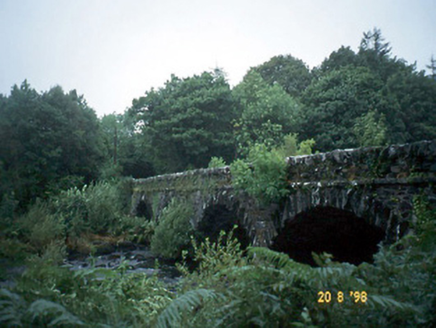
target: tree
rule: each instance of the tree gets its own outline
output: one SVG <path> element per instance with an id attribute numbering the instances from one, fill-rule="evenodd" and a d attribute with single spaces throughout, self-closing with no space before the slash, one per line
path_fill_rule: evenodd
<path id="1" fill-rule="evenodd" d="M 315 69 L 315 75 L 320 75 L 325 74 L 331 71 L 342 68 L 349 65 L 356 66 L 360 65 L 358 56 L 348 47 L 341 46 L 337 51 L 333 51 L 322 63 L 319 68 Z"/>
<path id="2" fill-rule="evenodd" d="M 372 31 L 364 32 L 364 36 L 362 40 L 361 39 L 360 50 L 362 52 L 371 52 L 378 57 L 382 58 L 390 55 L 391 49 L 388 42 L 382 43 L 386 40 L 382 37 L 381 30 L 375 27 Z"/>
<path id="3" fill-rule="evenodd" d="M 355 124 L 355 119 L 365 114 L 370 109 L 378 108 L 381 101 L 381 96 L 379 92 L 383 85 L 381 80 L 367 68 L 361 67 L 345 66 L 345 67 L 329 72 L 325 76 L 308 87 L 302 97 L 302 101 L 304 105 L 302 113 L 302 120 L 300 136 L 303 139 L 309 139 L 313 138 L 316 142 L 316 149 L 322 151 L 332 150 L 338 148 L 347 148 L 359 146 L 352 129 Z"/>
<path id="4" fill-rule="evenodd" d="M 417 72 L 415 66 L 410 66 L 403 69 L 399 70 L 388 79 L 382 91 L 386 104 L 383 110 L 388 124 L 388 132 L 392 140 L 399 143 L 426 140 L 431 140 L 436 138 L 436 81 L 426 77 L 424 72 Z"/>
<path id="5" fill-rule="evenodd" d="M 310 84 L 312 77 L 306 64 L 301 60 L 289 55 L 280 55 L 271 58 L 270 60 L 258 66 L 251 69 L 259 73 L 264 80 L 271 86 L 278 84 L 290 95 L 297 98 L 307 87 Z"/>
<path id="6" fill-rule="evenodd" d="M 113 114 L 105 115 L 100 121 L 105 148 L 106 162 L 104 169 L 101 173 L 103 178 L 107 178 L 114 175 L 130 176 L 136 178 L 145 178 L 154 175 L 154 171 L 149 158 L 149 149 L 144 143 L 144 139 L 137 129 L 134 119 L 127 110 L 124 114 Z"/>
<path id="7" fill-rule="evenodd" d="M 327 151 L 336 148 L 344 148 L 385 143 L 403 143 L 436 138 L 436 114 L 435 110 L 436 85 L 435 81 L 425 76 L 424 72 L 417 72 L 416 65 L 409 65 L 403 60 L 391 56 L 391 49 L 388 42 L 385 42 L 378 28 L 364 34 L 357 56 L 348 48 L 343 47 L 329 56 L 315 73 L 317 77 L 305 91 L 301 99 L 303 105 L 301 130 L 297 131 L 302 139 L 315 138 L 317 150 Z"/>
<path id="8" fill-rule="evenodd" d="M 59 86 L 53 88 L 47 92 L 40 94 L 30 87 L 25 80 L 20 87 L 14 85 L 9 97 L 1 97 L 0 114 L 0 138 L 5 141 L 0 144 L 0 155 L 5 183 L 1 185 L 1 194 L 12 194 L 19 203 L 19 207 L 23 208 L 37 197 L 43 197 L 60 186 L 68 187 L 82 179 L 87 182 L 95 178 L 101 157 L 99 149 L 98 126 L 97 118 L 93 110 L 88 107 L 83 97 L 78 97 L 75 91 L 65 94 Z"/>
<path id="9" fill-rule="evenodd" d="M 150 146 L 152 161 L 156 171 L 160 173 L 180 171 L 190 168 L 206 167 L 212 156 L 221 156 L 226 160 L 230 160 L 234 151 L 231 122 L 234 117 L 232 95 L 228 84 L 220 70 L 211 73 L 205 72 L 200 75 L 181 79 L 173 75 L 170 80 L 166 82 L 164 87 L 157 90 L 152 89 L 146 93 L 145 97 L 133 100 L 131 112 L 138 114 L 139 121 L 142 125 L 143 137 Z"/>
<path id="10" fill-rule="evenodd" d="M 384 81 L 386 82 L 390 76 L 400 70 L 404 69 L 406 65 L 404 60 L 399 60 L 395 57 L 390 57 L 392 48 L 391 48 L 389 43 L 385 41 L 380 29 L 374 28 L 373 31 L 365 32 L 359 48 L 358 57 L 360 62 L 360 66 L 368 67 Z"/>
<path id="11" fill-rule="evenodd" d="M 233 89 L 233 93 L 238 109 L 239 117 L 234 123 L 238 153 L 245 155 L 248 149 L 256 143 L 266 144 L 270 148 L 281 144 L 284 136 L 290 132 L 294 132 L 298 114 L 298 106 L 296 101 L 283 90 L 281 86 L 277 85 L 270 86 L 254 69 L 247 73 L 242 82 Z"/>
<path id="12" fill-rule="evenodd" d="M 97 177 L 99 167 L 103 159 L 99 122 L 94 110 L 88 106 L 86 101 L 83 96 L 78 96 L 75 90 L 65 93 L 60 86 L 55 86 L 48 91 L 42 94 L 42 101 L 52 107 L 56 117 L 56 122 L 52 129 L 58 133 L 59 137 L 55 143 L 61 150 L 61 170 L 67 175 L 76 175 L 84 177 L 87 182 L 91 181 Z"/>
<path id="13" fill-rule="evenodd" d="M 353 132 L 355 133 L 357 141 L 359 146 L 363 147 L 370 146 L 380 146 L 385 144 L 386 142 L 387 126 L 386 128 L 385 118 L 383 114 L 378 114 L 376 111 L 372 110 L 355 120 L 355 124 L 353 128 Z"/>
<path id="14" fill-rule="evenodd" d="M 430 61 L 430 65 L 425 66 L 429 69 L 430 69 L 430 77 L 434 80 L 436 80 L 436 61 L 432 54 Z"/>

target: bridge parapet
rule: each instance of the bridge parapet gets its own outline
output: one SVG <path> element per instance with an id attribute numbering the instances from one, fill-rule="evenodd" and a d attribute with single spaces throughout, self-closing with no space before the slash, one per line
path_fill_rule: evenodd
<path id="1" fill-rule="evenodd" d="M 318 208 L 335 209 L 355 215 L 358 219 L 384 231 L 386 242 L 393 242 L 409 230 L 410 223 L 414 221 L 413 206 L 413 198 L 419 194 L 426 195 L 431 203 L 436 207 L 436 140 L 400 145 L 393 145 L 385 147 L 372 147 L 335 151 L 304 156 L 289 157 L 287 161 L 290 194 L 280 205 L 274 204 L 268 207 L 260 207 L 256 200 L 241 192 L 234 192 L 232 185 L 232 178 L 229 166 L 211 169 L 200 169 L 184 172 L 133 180 L 132 215 L 137 214 L 142 204 L 148 217 L 158 220 L 161 212 L 173 197 L 183 198 L 194 205 L 195 216 L 190 222 L 195 228 L 207 213 L 216 212 L 217 221 L 224 208 L 235 217 L 235 220 L 245 228 L 252 243 L 257 246 L 270 246 L 275 236 L 283 231 L 288 223 L 299 217 L 298 215 Z"/>
<path id="2" fill-rule="evenodd" d="M 436 181 L 436 141 L 424 141 L 416 143 L 383 147 L 373 147 L 345 150 L 337 150 L 327 153 L 293 157 L 288 158 L 289 169 L 288 170 L 291 193 L 287 200 L 286 205 L 281 221 L 281 227 L 296 218 L 298 214 L 319 207 L 331 207 L 353 213 L 371 225 L 381 228 L 385 233 L 385 242 L 392 242 L 397 240 L 408 231 L 411 223 L 415 220 L 413 210 L 413 198 L 417 195 L 422 194 L 426 196 L 432 204 L 436 206 L 436 198 L 434 185 Z"/>
<path id="3" fill-rule="evenodd" d="M 139 192 L 143 191 L 152 192 L 157 192 L 175 190 L 181 193 L 187 193 L 199 190 L 207 191 L 207 190 L 227 188 L 231 187 L 231 180 L 230 167 L 226 166 L 221 168 L 201 169 L 192 170 L 178 173 L 160 175 L 144 179 L 135 179 L 134 182 L 133 192 Z"/>
<path id="4" fill-rule="evenodd" d="M 408 178 L 418 180 L 436 179 L 436 140 L 432 141 L 425 141 L 401 145 L 392 145 L 385 147 L 370 147 L 354 149 L 336 150 L 332 152 L 301 156 L 289 157 L 287 161 L 289 165 L 289 180 L 295 183 L 302 182 L 345 181 L 372 181 L 376 180 L 383 181 L 395 181 L 392 179 L 403 179 Z"/>

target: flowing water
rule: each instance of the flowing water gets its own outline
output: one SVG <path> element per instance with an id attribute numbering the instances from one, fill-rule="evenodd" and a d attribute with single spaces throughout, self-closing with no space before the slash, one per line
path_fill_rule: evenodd
<path id="1" fill-rule="evenodd" d="M 78 259 L 74 258 L 70 258 L 65 261 L 65 266 L 69 267 L 72 270 L 79 270 L 93 267 L 100 268 L 115 269 L 122 265 L 127 268 L 126 273 L 132 273 L 137 272 L 144 273 L 151 276 L 156 274 L 164 283 L 172 284 L 176 283 L 180 278 L 180 272 L 175 268 L 174 262 L 161 259 L 152 254 L 148 247 L 140 246 L 135 246 L 135 249 L 122 250 L 118 250 L 109 254 L 96 256 L 89 256 L 85 258 Z"/>

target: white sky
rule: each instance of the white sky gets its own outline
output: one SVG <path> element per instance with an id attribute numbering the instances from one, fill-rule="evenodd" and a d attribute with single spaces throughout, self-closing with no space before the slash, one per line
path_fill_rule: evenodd
<path id="1" fill-rule="evenodd" d="M 114 112 L 120 113 L 130 106 L 133 98 L 137 98 L 152 87 L 161 87 L 173 72 L 181 78 L 211 70 L 218 65 L 227 73 L 231 86 L 239 83 L 247 70 L 268 60 L 275 55 L 290 54 L 306 62 L 311 68 L 320 64 L 324 58 L 342 45 L 349 46 L 356 51 L 364 32 L 378 27 L 393 49 L 393 54 L 413 64 L 416 60 L 419 69 L 425 69 L 433 53 L 436 57 L 436 0 L 218 0 L 214 1 L 152 0 L 0 0 L 0 93 L 8 95 L 12 86 L 26 79 L 37 91 L 45 91 L 58 84 L 66 91 L 76 89 L 96 111 L 99 116 Z"/>

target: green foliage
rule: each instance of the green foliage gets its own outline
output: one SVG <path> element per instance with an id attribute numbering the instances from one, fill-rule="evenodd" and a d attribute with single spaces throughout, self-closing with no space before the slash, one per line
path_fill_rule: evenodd
<path id="1" fill-rule="evenodd" d="M 392 57 L 389 43 L 385 42 L 380 30 L 376 28 L 364 34 L 358 54 L 354 53 L 349 47 L 342 47 L 333 53 L 313 72 L 316 77 L 301 95 L 300 99 L 304 106 L 301 116 L 301 127 L 296 132 L 305 139 L 314 138 L 318 150 L 325 151 L 341 148 L 351 148 L 363 145 L 374 145 L 392 142 L 401 143 L 436 139 L 436 115 L 432 107 L 436 100 L 436 83 L 422 72 L 418 72 L 415 65 L 408 65 L 404 60 Z"/>
<path id="2" fill-rule="evenodd" d="M 424 196 L 420 195 L 414 199 L 414 212 L 416 216 L 415 233 L 405 237 L 394 245 L 381 247 L 372 265 L 364 263 L 358 266 L 330 261 L 332 257 L 326 254 L 316 256 L 317 269 L 294 261 L 286 255 L 264 248 L 251 247 L 245 253 L 231 234 L 221 233 L 218 242 L 212 243 L 207 239 L 198 245 L 193 239 L 194 259 L 199 265 L 192 273 L 185 265 L 180 267 L 184 275 L 177 288 L 177 297 L 155 277 L 147 277 L 142 274 L 126 275 L 122 265 L 115 271 L 91 267 L 87 269 L 74 272 L 66 268 L 53 266 L 44 257 L 33 257 L 28 263 L 28 269 L 17 281 L 16 286 L 9 290 L 0 290 L 0 325 L 10 327 L 82 326 L 87 327 L 264 327 L 357 327 L 361 326 L 382 327 L 433 327 L 436 323 L 435 309 L 436 299 L 436 211 Z M 319 303 L 320 291 L 329 291 L 332 296 L 331 301 Z M 366 298 L 350 297 L 350 291 L 361 294 L 366 293 Z M 174 213 L 183 206 L 174 204 L 168 207 Z M 343 301 L 339 302 L 339 292 L 343 293 Z"/>
<path id="3" fill-rule="evenodd" d="M 312 77 L 307 65 L 301 60 L 289 55 L 280 55 L 273 57 L 268 61 L 256 67 L 251 69 L 259 73 L 268 84 L 272 86 L 278 84 L 290 95 L 297 98 L 306 88 L 310 84 Z"/>
<path id="4" fill-rule="evenodd" d="M 170 302 L 173 294 L 154 276 L 149 278 L 144 274 L 124 274 L 121 269 L 114 271 L 93 267 L 75 272 L 68 269 L 51 265 L 41 258 L 34 258 L 28 265 L 27 271 L 17 280 L 17 284 L 13 290 L 0 289 L 0 326 L 13 327 L 103 327 L 147 327 L 155 325 L 159 314 Z"/>
<path id="5" fill-rule="evenodd" d="M 432 55 L 430 59 L 430 64 L 425 66 L 430 70 L 430 74 L 429 77 L 434 80 L 436 80 L 436 60 L 433 55 Z"/>
<path id="6" fill-rule="evenodd" d="M 64 261 L 67 256 L 66 246 L 64 240 L 54 239 L 48 244 L 43 248 L 43 251 L 40 256 L 39 256 L 44 263 L 51 263 L 59 265 L 61 265 Z"/>
<path id="7" fill-rule="evenodd" d="M 18 203 L 14 198 L 14 197 L 13 193 L 6 193 L 2 195 L 0 203 L 0 227 L 2 232 L 7 232 L 10 230 L 13 220 L 15 211 L 18 204 Z"/>
<path id="8" fill-rule="evenodd" d="M 46 203 L 39 202 L 31 207 L 27 213 L 19 218 L 18 224 L 20 231 L 23 235 L 25 241 L 29 243 L 36 251 L 40 253 L 55 240 L 63 240 L 65 236 L 65 224 L 61 215 L 51 214 Z"/>
<path id="9" fill-rule="evenodd" d="M 427 198 L 423 195 L 416 195 L 413 201 L 414 209 L 414 213 L 416 217 L 415 230 L 419 237 L 418 241 L 420 245 L 424 250 L 429 251 L 433 251 L 436 246 L 436 209 L 431 207 L 429 203 Z"/>
<path id="10" fill-rule="evenodd" d="M 247 154 L 249 149 L 256 143 L 263 143 L 271 147 L 279 145 L 284 135 L 289 133 L 295 130 L 297 116 L 298 114 L 298 106 L 294 99 L 289 95 L 278 85 L 271 86 L 264 80 L 260 74 L 255 71 L 249 71 L 244 78 L 242 82 L 235 87 L 232 92 L 238 105 L 240 116 L 234 123 L 235 135 L 237 146 L 237 152 L 243 155 Z"/>
<path id="11" fill-rule="evenodd" d="M 124 239 L 130 241 L 137 243 L 144 244 L 150 244 L 156 228 L 156 224 L 154 220 L 147 221 L 142 217 L 126 216 L 121 216 L 117 221 L 113 228 L 111 230 L 112 233 L 119 236 L 124 236 Z"/>
<path id="12" fill-rule="evenodd" d="M 349 65 L 355 66 L 359 66 L 359 59 L 357 55 L 348 47 L 341 46 L 337 51 L 333 51 L 321 64 L 319 68 L 315 69 L 315 74 L 321 76 L 326 73 L 331 71 L 336 70 Z"/>
<path id="13" fill-rule="evenodd" d="M 22 261 L 28 254 L 29 250 L 29 246 L 16 238 L 0 238 L 0 258 L 13 260 L 18 261 Z"/>
<path id="14" fill-rule="evenodd" d="M 114 177 L 125 176 L 131 176 L 135 178 L 145 178 L 155 174 L 151 161 L 149 149 L 136 124 L 136 118 L 133 111 L 127 111 L 123 114 L 111 114 L 103 116 L 100 121 L 104 150 L 106 161 L 100 172 L 100 179 L 106 180 Z"/>
<path id="15" fill-rule="evenodd" d="M 64 218 L 67 225 L 68 233 L 78 236 L 84 232 L 92 232 L 97 233 L 108 232 L 116 226 L 118 219 L 122 216 L 123 210 L 123 206 L 122 195 L 119 188 L 119 184 L 104 182 L 98 182 L 91 185 L 85 185 L 82 189 L 74 188 L 62 192 L 51 200 L 50 207 L 55 214 Z"/>
<path id="16" fill-rule="evenodd" d="M 227 239 L 227 244 L 218 243 L 211 245 L 208 241 L 200 247 L 195 247 L 195 257 L 205 262 L 194 272 L 183 271 L 185 274 L 177 302 L 162 313 L 166 326 L 170 326 L 170 318 L 180 326 L 195 327 L 213 326 L 218 327 L 250 327 L 254 326 L 271 327 L 351 327 L 359 326 L 388 327 L 429 327 L 435 324 L 436 287 L 434 283 L 436 268 L 435 230 L 436 214 L 425 200 L 417 198 L 415 208 L 421 230 L 417 229 L 417 235 L 406 237 L 395 245 L 383 247 L 375 257 L 375 263 L 371 265 L 364 263 L 358 266 L 332 262 L 329 255 L 317 256 L 318 268 L 295 262 L 286 255 L 264 248 L 249 248 L 248 257 L 244 258 L 241 251 L 227 245 L 233 243 Z M 318 303 L 320 291 L 329 291 L 333 299 L 328 302 Z M 431 234 L 432 248 L 427 247 L 422 238 L 423 234 Z M 355 295 L 366 292 L 367 298 L 359 299 L 350 296 L 350 291 Z M 195 291 L 199 288 L 205 295 L 204 299 Z M 338 293 L 343 292 L 343 301 L 339 302 Z M 189 305 L 194 305 L 195 311 L 187 310 Z M 186 309 L 181 313 L 176 314 L 177 309 Z M 427 229 L 430 221 L 432 224 L 431 229 Z M 206 295 L 218 295 L 210 298 Z"/>
<path id="17" fill-rule="evenodd" d="M 41 299 L 33 302 L 29 307 L 28 312 L 31 313 L 32 321 L 34 324 L 41 325 L 46 325 L 55 327 L 58 326 L 70 326 L 72 327 L 83 326 L 84 324 L 80 319 L 70 313 L 62 306 L 54 302 L 48 301 Z"/>
<path id="18" fill-rule="evenodd" d="M 250 150 L 248 154 L 247 160 L 236 160 L 231 164 L 232 180 L 232 185 L 237 189 L 246 191 L 250 195 L 257 199 L 263 204 L 267 204 L 279 202 L 288 194 L 287 183 L 286 161 L 280 152 L 274 150 L 268 151 L 267 145 L 261 144 L 256 144 Z"/>
<path id="19" fill-rule="evenodd" d="M 196 290 L 192 290 L 187 292 L 171 302 L 169 306 L 162 312 L 158 319 L 157 326 L 155 327 L 162 328 L 169 328 L 181 325 L 182 317 L 199 308 L 202 304 L 210 299 L 216 299 L 217 295 L 213 290 L 200 289 Z"/>
<path id="20" fill-rule="evenodd" d="M 313 149 L 316 143 L 314 139 L 306 139 L 308 140 L 303 140 L 299 145 L 297 153 L 297 155 L 307 155 L 312 154 Z"/>
<path id="21" fill-rule="evenodd" d="M 386 144 L 387 126 L 386 128 L 385 117 L 383 114 L 379 115 L 374 111 L 370 111 L 361 117 L 356 119 L 355 124 L 353 128 L 358 144 L 363 147 L 370 146 L 381 146 Z"/>
<path id="22" fill-rule="evenodd" d="M 75 90 L 66 93 L 58 86 L 52 88 L 48 91 L 41 94 L 31 88 L 25 80 L 20 87 L 14 85 L 9 97 L 3 97 L 0 106 L 0 140 L 8 140 L 0 148 L 2 180 L 0 187 L 0 194 L 12 192 L 20 210 L 24 208 L 38 197 L 44 197 L 63 185 L 67 176 L 83 176 L 86 183 L 96 176 L 98 166 L 101 162 L 100 142 L 98 121 L 94 112 L 86 103 L 82 96 L 78 96 Z"/>
<path id="23" fill-rule="evenodd" d="M 433 109 L 436 102 L 436 81 L 425 76 L 424 72 L 417 72 L 415 66 L 400 67 L 394 70 L 387 79 L 384 92 L 387 96 L 385 101 L 390 103 L 381 108 L 385 116 L 389 134 L 392 136 L 389 138 L 397 143 L 404 142 L 411 142 L 423 140 L 431 140 L 436 138 L 436 114 Z"/>
<path id="24" fill-rule="evenodd" d="M 192 260 L 196 262 L 198 266 L 195 274 L 190 274 L 185 262 L 182 265 L 178 265 L 178 269 L 188 277 L 182 284 L 189 284 L 194 283 L 201 286 L 204 280 L 214 276 L 221 271 L 229 267 L 246 265 L 247 262 L 243 256 L 243 251 L 240 242 L 234 237 L 234 233 L 238 226 L 234 226 L 233 228 L 228 234 L 224 231 L 221 230 L 217 241 L 211 242 L 209 238 L 207 238 L 199 244 L 197 242 L 194 237 L 191 237 L 191 243 L 193 247 L 193 251 Z M 183 252 L 184 261 L 186 261 L 187 251 Z"/>
<path id="25" fill-rule="evenodd" d="M 312 150 L 316 142 L 312 139 L 305 140 L 298 144 L 297 140 L 298 134 L 290 134 L 284 136 L 284 140 L 282 145 L 276 148 L 275 151 L 279 153 L 283 157 L 295 156 L 300 155 L 307 155 L 312 154 Z"/>
<path id="26" fill-rule="evenodd" d="M 133 105 L 130 111 L 137 114 L 139 120 L 142 124 L 143 139 L 149 150 L 154 166 L 159 173 L 182 171 L 188 168 L 199 168 L 207 166 L 211 156 L 221 156 L 227 160 L 231 158 L 233 152 L 232 129 L 231 122 L 234 117 L 234 108 L 230 88 L 222 72 L 217 70 L 211 73 L 205 72 L 198 76 L 189 77 L 184 79 L 180 79 L 173 75 L 163 88 L 148 91 L 144 97 L 133 101 Z"/>
<path id="27" fill-rule="evenodd" d="M 109 181 L 115 179 L 119 179 L 122 175 L 122 167 L 119 165 L 115 164 L 114 165 L 112 161 L 107 161 L 101 166 L 99 174 L 99 179 L 102 181 Z"/>
<path id="28" fill-rule="evenodd" d="M 158 255 L 167 258 L 171 258 L 175 259 L 180 257 L 182 249 L 188 245 L 190 240 L 190 235 L 193 231 L 191 220 L 193 216 L 193 209 L 192 205 L 185 201 L 173 198 L 166 208 L 164 208 L 161 215 L 157 226 L 155 229 L 155 233 L 151 239 L 151 250 Z"/>
<path id="29" fill-rule="evenodd" d="M 138 218 L 125 217 L 125 209 L 129 202 L 125 195 L 129 185 L 124 181 L 113 181 L 111 182 L 100 182 L 90 185 L 86 185 L 80 189 L 76 187 L 61 192 L 45 201 L 39 201 L 29 207 L 28 212 L 18 217 L 9 229 L 6 235 L 9 239 L 2 239 L 0 243 L 5 246 L 3 253 L 6 257 L 19 256 L 19 250 L 23 252 L 30 251 L 56 263 L 61 263 L 66 254 L 65 245 L 66 240 L 70 248 L 87 252 L 91 250 L 84 235 L 95 234 L 111 234 L 122 235 L 124 239 L 148 243 L 154 230 L 153 225 L 149 224 Z M 16 250 L 11 249 L 12 245 L 17 245 Z"/>
<path id="30" fill-rule="evenodd" d="M 22 297 L 19 294 L 13 293 L 6 289 L 0 289 L 0 324 L 1 324 L 7 327 L 23 327 L 22 318 L 25 312 L 26 304 Z"/>
<path id="31" fill-rule="evenodd" d="M 214 157 L 216 156 L 212 157 L 208 165 L 208 168 L 218 168 L 226 166 L 226 164 L 225 160 L 221 157 Z"/>
<path id="32" fill-rule="evenodd" d="M 305 139 L 313 138 L 316 142 L 317 148 L 322 151 L 356 147 L 357 143 L 353 128 L 356 118 L 366 114 L 369 108 L 378 106 L 381 101 L 381 96 L 378 91 L 382 88 L 382 82 L 378 76 L 365 67 L 344 66 L 345 67 L 330 71 L 321 78 L 313 83 L 307 88 L 302 97 L 302 101 L 306 107 L 302 115 L 302 129 L 300 136 Z"/>

